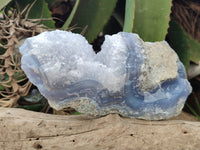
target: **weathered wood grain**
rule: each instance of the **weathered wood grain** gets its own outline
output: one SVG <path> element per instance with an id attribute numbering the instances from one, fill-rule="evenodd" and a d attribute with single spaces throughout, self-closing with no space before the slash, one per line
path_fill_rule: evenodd
<path id="1" fill-rule="evenodd" d="M 5 150 L 13 149 L 18 150 L 30 150 L 34 149 L 53 150 L 119 150 L 158 149 L 189 149 L 194 150 L 200 148 L 200 122 L 194 121 L 179 120 L 179 117 L 172 120 L 162 121 L 148 121 L 133 119 L 123 118 L 116 114 L 112 114 L 101 118 L 90 118 L 82 115 L 76 116 L 69 116 L 53 115 L 12 108 L 0 108 L 0 149 Z"/>

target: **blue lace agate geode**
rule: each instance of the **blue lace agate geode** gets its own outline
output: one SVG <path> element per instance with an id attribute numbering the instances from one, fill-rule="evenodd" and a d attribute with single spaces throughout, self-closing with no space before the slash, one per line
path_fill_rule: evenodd
<path id="1" fill-rule="evenodd" d="M 93 51 L 92 47 L 83 36 L 65 31 L 54 30 L 56 31 L 48 31 L 34 37 L 28 38 L 20 48 L 22 56 L 22 68 L 31 82 L 38 87 L 39 91 L 48 99 L 50 105 L 55 109 L 60 110 L 67 107 L 71 107 L 82 113 L 95 116 L 100 116 L 112 113 L 117 113 L 126 117 L 156 120 L 169 118 L 177 115 L 181 112 L 187 97 L 191 92 L 191 87 L 186 78 L 184 67 L 176 54 L 165 41 L 152 43 L 142 41 L 137 34 L 121 32 L 112 36 L 106 35 L 105 40 L 102 46 L 102 50 L 97 54 Z"/>

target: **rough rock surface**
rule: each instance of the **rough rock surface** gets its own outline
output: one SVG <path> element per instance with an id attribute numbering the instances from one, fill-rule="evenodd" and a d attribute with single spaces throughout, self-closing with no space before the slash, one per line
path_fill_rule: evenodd
<path id="1" fill-rule="evenodd" d="M 136 150 L 140 149 L 145 150 L 161 150 L 199 150 L 200 144 L 200 122 L 185 120 L 180 120 L 179 117 L 175 118 L 177 120 L 157 121 L 147 121 L 134 119 L 124 118 L 116 114 L 112 114 L 101 118 L 92 119 L 82 115 L 76 116 L 65 116 L 45 114 L 41 113 L 28 111 L 20 109 L 8 108 L 0 108 L 0 150 L 34 150 L 38 149 L 47 150 L 116 150 Z M 190 115 L 188 119 L 193 119 Z"/>
<path id="2" fill-rule="evenodd" d="M 178 74 L 177 69 L 178 71 L 178 64 L 177 66 L 178 57 L 175 52 L 171 49 L 167 43 L 168 42 L 162 41 L 164 42 L 154 42 L 156 43 L 149 42 L 145 42 L 144 45 L 144 52 L 146 57 L 144 66 L 142 67 L 142 71 L 144 75 L 142 76 L 141 83 L 143 87 L 141 87 L 143 91 L 148 91 L 146 90 L 152 89 L 160 85 L 161 85 L 161 83 L 167 80 L 173 79 L 177 78 Z"/>
<path id="3" fill-rule="evenodd" d="M 179 114 L 183 107 L 186 99 L 191 91 L 191 87 L 186 78 L 184 67 L 176 54 L 165 41 L 152 43 L 142 41 L 137 34 L 121 32 L 112 36 L 106 35 L 105 40 L 102 46 L 102 50 L 97 54 L 93 51 L 92 47 L 83 36 L 69 32 L 56 30 L 57 31 L 45 32 L 32 38 L 28 38 L 20 48 L 22 56 L 22 68 L 25 72 L 31 82 L 37 86 L 41 93 L 48 99 L 51 106 L 58 110 L 71 106 L 81 113 L 96 116 L 103 116 L 112 113 L 117 113 L 123 116 L 154 120 L 166 119 Z"/>

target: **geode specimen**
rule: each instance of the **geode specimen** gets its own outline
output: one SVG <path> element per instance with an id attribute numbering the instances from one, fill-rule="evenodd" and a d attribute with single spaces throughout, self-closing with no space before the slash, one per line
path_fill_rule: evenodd
<path id="1" fill-rule="evenodd" d="M 22 56 L 22 68 L 32 83 L 37 86 L 40 91 L 48 100 L 50 105 L 54 108 L 58 110 L 68 107 L 71 107 L 82 113 L 95 116 L 100 116 L 112 113 L 116 113 L 128 117 L 154 120 L 165 119 L 179 114 L 183 108 L 186 98 L 191 92 L 191 86 L 187 80 L 184 68 L 177 55 L 169 46 L 165 41 L 152 43 L 142 41 L 137 34 L 121 32 L 111 36 L 106 34 L 105 40 L 99 53 L 95 54 L 92 47 L 83 36 L 65 31 L 54 30 L 46 32 L 34 37 L 28 38 L 20 48 Z"/>

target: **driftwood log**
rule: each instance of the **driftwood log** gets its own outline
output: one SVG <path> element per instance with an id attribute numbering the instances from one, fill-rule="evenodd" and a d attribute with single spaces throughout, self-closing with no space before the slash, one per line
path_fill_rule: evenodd
<path id="1" fill-rule="evenodd" d="M 0 149 L 3 150 L 33 150 L 37 149 L 52 150 L 127 150 L 150 149 L 154 150 L 159 149 L 168 149 L 179 150 L 188 149 L 195 150 L 200 148 L 200 122 L 196 121 L 184 114 L 171 120 L 161 121 L 148 121 L 133 119 L 123 118 L 116 114 L 112 114 L 101 118 L 91 118 L 81 115 L 73 115 L 69 116 L 59 115 L 54 115 L 35 112 L 20 109 L 10 108 L 0 108 Z M 182 120 L 182 115 L 185 120 Z"/>

